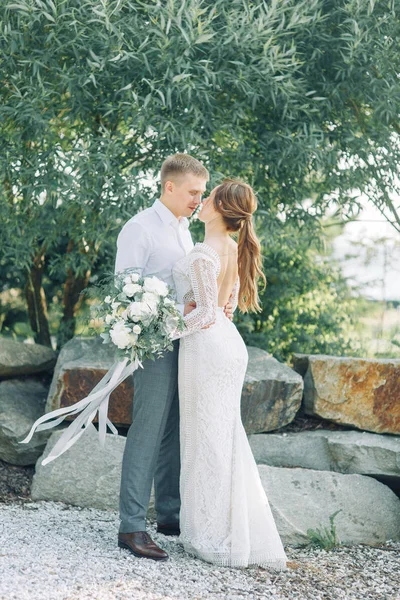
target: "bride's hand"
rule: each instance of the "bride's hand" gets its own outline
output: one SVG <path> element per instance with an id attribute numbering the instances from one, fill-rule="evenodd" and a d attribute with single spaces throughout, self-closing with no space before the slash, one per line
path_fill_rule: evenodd
<path id="1" fill-rule="evenodd" d="M 227 318 L 228 317 L 232 322 L 233 318 L 233 305 L 228 301 L 226 305 L 224 307 L 224 312 Z"/>

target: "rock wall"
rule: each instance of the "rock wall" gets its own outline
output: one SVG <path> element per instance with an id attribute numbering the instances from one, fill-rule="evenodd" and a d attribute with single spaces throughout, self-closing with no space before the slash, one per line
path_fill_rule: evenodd
<path id="1" fill-rule="evenodd" d="M 266 352 L 258 348 L 248 347 L 249 361 L 242 396 L 242 419 L 247 433 L 253 433 L 273 430 L 292 422 L 300 406 L 303 390 L 303 380 L 292 368 L 280 363 Z M 60 407 L 69 406 L 86 396 L 111 366 L 115 359 L 108 346 L 101 343 L 99 339 L 76 337 L 67 343 L 62 349 L 58 358 L 46 406 L 46 413 Z M 130 376 L 110 395 L 109 418 L 117 426 L 129 426 L 131 421 L 132 404 L 134 400 L 133 380 Z"/>

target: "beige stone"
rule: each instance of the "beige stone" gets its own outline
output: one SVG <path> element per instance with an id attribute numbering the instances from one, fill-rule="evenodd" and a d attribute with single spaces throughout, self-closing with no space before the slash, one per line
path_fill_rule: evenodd
<path id="1" fill-rule="evenodd" d="M 378 433 L 400 434 L 400 359 L 368 359 L 348 357 L 344 358 L 321 355 L 309 355 L 307 371 L 304 378 L 304 407 L 307 414 L 319 416 L 337 423 L 356 427 L 360 429 Z"/>

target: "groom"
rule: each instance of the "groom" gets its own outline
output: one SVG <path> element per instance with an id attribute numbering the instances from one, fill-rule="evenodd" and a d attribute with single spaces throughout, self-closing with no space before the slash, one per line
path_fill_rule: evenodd
<path id="1" fill-rule="evenodd" d="M 142 363 L 144 368 L 134 371 L 134 399 L 131 424 L 127 436 L 122 465 L 120 496 L 120 525 L 118 537 L 118 546 L 129 550 L 136 556 L 165 561 L 169 555 L 154 542 L 146 531 L 146 517 L 153 480 L 155 491 L 155 506 L 157 517 L 157 532 L 167 535 L 179 535 L 180 496 L 179 491 L 180 457 L 179 433 L 178 361 L 179 339 L 173 342 L 174 349 L 155 361 L 147 360 Z M 115 273 L 127 268 L 136 268 L 145 275 L 156 275 L 174 289 L 172 266 L 193 248 L 188 219 L 199 205 L 209 179 L 209 173 L 202 163 L 187 154 L 175 154 L 164 161 L 161 168 L 161 197 L 150 207 L 131 218 L 123 227 L 118 237 Z M 193 302 L 179 308 L 185 316 L 196 306 Z M 228 303 L 224 309 L 228 317 L 232 319 L 232 306 Z"/>

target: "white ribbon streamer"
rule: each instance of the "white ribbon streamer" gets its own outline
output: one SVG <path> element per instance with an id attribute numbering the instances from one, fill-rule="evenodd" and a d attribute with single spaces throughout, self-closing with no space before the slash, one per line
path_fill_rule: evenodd
<path id="1" fill-rule="evenodd" d="M 62 422 L 66 416 L 81 413 L 65 430 L 48 455 L 40 464 L 44 465 L 56 459 L 73 445 L 80 437 L 93 420 L 98 412 L 98 428 L 100 443 L 103 448 L 105 444 L 107 425 L 114 435 L 118 435 L 118 431 L 107 416 L 110 393 L 126 378 L 133 373 L 138 367 L 142 367 L 142 363 L 138 359 L 128 364 L 128 358 L 121 361 L 116 361 L 100 381 L 87 396 L 72 406 L 57 409 L 42 416 L 35 421 L 27 437 L 18 443 L 28 443 L 36 431 L 46 430 L 56 426 Z"/>

